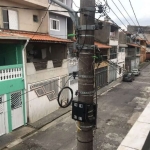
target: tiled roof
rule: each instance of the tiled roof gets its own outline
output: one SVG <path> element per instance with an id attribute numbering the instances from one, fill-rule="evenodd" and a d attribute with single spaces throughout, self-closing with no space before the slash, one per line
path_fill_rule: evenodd
<path id="1" fill-rule="evenodd" d="M 63 39 L 50 36 L 51 35 L 41 33 L 29 32 L 25 31 L 11 30 L 5 30 L 3 31 L 7 34 L 10 34 L 14 36 L 16 36 L 28 38 L 32 41 L 44 42 L 59 43 L 72 43 L 72 41 L 67 39 Z"/>
<path id="2" fill-rule="evenodd" d="M 150 41 L 146 41 L 147 44 L 150 45 Z"/>
<path id="3" fill-rule="evenodd" d="M 97 46 L 99 46 L 97 47 L 103 49 L 107 49 L 111 48 L 111 46 L 99 43 L 100 42 L 97 42 L 93 43 Z"/>
<path id="4" fill-rule="evenodd" d="M 145 39 L 139 37 L 135 39 L 142 41 L 147 41 Z"/>
<path id="5" fill-rule="evenodd" d="M 127 45 L 135 47 L 139 47 L 140 49 L 140 46 L 136 44 L 127 43 Z"/>
<path id="6" fill-rule="evenodd" d="M 28 38 L 21 36 L 11 33 L 4 32 L 0 31 L 0 39 L 17 39 L 15 40 L 19 39 L 17 40 L 21 39 L 26 40 Z"/>

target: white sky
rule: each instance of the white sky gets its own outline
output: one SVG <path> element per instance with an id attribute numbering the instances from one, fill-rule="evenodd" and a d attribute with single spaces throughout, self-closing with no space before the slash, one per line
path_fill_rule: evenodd
<path id="1" fill-rule="evenodd" d="M 139 22 L 141 26 L 150 26 L 150 0 L 131 0 L 131 2 L 133 6 L 135 12 Z M 124 6 L 131 17 L 136 24 L 137 26 L 137 23 L 134 16 L 132 9 L 130 5 L 129 0 L 120 0 L 121 2 Z M 107 0 L 109 5 L 113 10 L 116 13 L 126 26 L 128 25 L 128 24 L 121 14 L 117 9 L 113 3 L 112 0 Z M 132 22 L 120 4 L 118 0 L 113 0 L 117 5 L 127 19 L 129 21 L 132 26 L 133 24 Z M 111 18 L 113 20 L 117 23 L 120 27 L 125 28 L 122 24 L 112 12 L 108 13 L 108 14 Z M 78 7 L 79 5 L 80 7 L 80 0 L 74 0 L 74 1 Z M 73 9 L 78 10 L 78 8 L 73 5 Z M 102 0 L 98 0 L 102 2 L 104 1 Z M 97 14 L 96 17 L 97 18 L 98 18 Z"/>

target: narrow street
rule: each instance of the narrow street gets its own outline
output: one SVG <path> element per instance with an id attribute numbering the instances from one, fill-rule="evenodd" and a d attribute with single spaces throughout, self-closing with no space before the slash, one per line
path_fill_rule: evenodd
<path id="1" fill-rule="evenodd" d="M 123 82 L 117 86 L 107 93 L 106 93 L 98 98 L 98 121 L 97 128 L 94 139 L 94 150 L 116 150 L 130 129 L 145 107 L 150 100 L 149 98 L 150 96 L 150 65 L 141 71 L 141 75 L 135 78 L 135 81 L 131 82 Z M 51 127 L 44 131 L 40 131 L 36 134 L 31 137 L 27 139 L 22 143 L 10 149 L 13 150 L 69 150 L 76 150 L 76 128 L 75 121 L 71 119 L 71 114 L 70 116 L 55 125 L 55 126 Z"/>

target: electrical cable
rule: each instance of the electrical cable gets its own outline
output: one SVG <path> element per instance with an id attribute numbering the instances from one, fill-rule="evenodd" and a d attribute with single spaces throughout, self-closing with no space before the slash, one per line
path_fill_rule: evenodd
<path id="1" fill-rule="evenodd" d="M 63 87 L 59 93 L 58 94 L 57 101 L 60 107 L 62 108 L 66 108 L 72 103 L 73 97 L 73 90 L 69 87 Z M 68 89 L 70 91 L 71 95 L 70 101 L 69 99 L 68 101 L 68 97 L 65 102 L 66 104 L 64 106 L 62 101 L 60 101 L 60 99 L 61 95 L 64 90 L 65 90 Z M 66 101 L 67 101 L 68 102 L 66 102 Z"/>
<path id="2" fill-rule="evenodd" d="M 131 17 L 123 5 L 120 0 L 118 0 L 121 5 L 127 14 L 129 18 L 130 18 L 134 25 L 136 26 L 136 25 Z"/>
<path id="3" fill-rule="evenodd" d="M 38 31 L 42 24 L 47 14 L 47 10 L 46 12 L 42 18 L 41 22 L 36 31 L 32 37 L 31 39 L 33 39 L 33 38 Z M 52 1 L 47 8 L 48 11 L 50 7 L 51 7 Z"/>
<path id="4" fill-rule="evenodd" d="M 73 4 L 78 8 L 81 8 L 79 7 L 78 7 L 74 1 L 73 0 Z"/>
<path id="5" fill-rule="evenodd" d="M 113 0 L 111 0 L 118 10 L 122 15 L 125 19 L 130 26 L 130 23 L 129 22 L 121 11 Z"/>

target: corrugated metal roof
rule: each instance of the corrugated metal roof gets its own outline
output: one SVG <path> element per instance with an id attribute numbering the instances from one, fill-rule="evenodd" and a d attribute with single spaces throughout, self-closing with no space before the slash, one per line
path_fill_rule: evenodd
<path id="1" fill-rule="evenodd" d="M 5 35 L 20 37 L 28 38 L 32 41 L 39 41 L 44 42 L 59 43 L 72 43 L 72 41 L 67 39 L 64 39 L 53 37 L 47 34 L 41 33 L 29 32 L 25 31 L 21 31 L 15 30 L 16 31 L 10 30 L 6 30 L 2 31 L 6 34 Z M 2 34 L 3 36 L 3 32 Z M 1 33 L 0 35 L 1 36 Z"/>
<path id="2" fill-rule="evenodd" d="M 99 46 L 97 47 L 103 49 L 107 49 L 111 48 L 111 46 L 99 43 L 100 42 L 97 42 L 93 43 L 97 46 Z"/>

